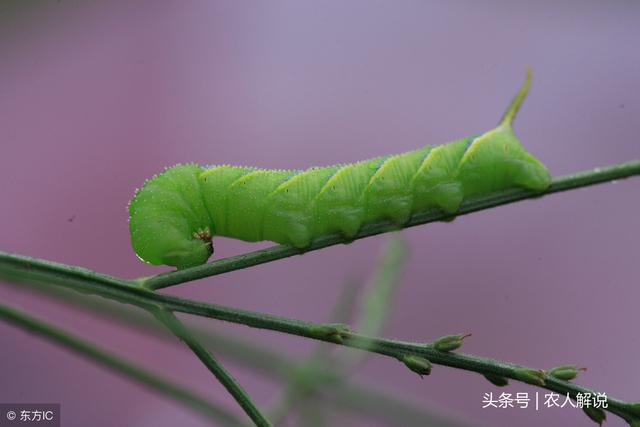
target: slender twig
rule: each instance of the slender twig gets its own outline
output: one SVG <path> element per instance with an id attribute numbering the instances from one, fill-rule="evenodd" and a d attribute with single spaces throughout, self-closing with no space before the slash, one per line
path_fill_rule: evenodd
<path id="1" fill-rule="evenodd" d="M 153 391 L 160 393 L 205 416 L 210 420 L 229 427 L 237 426 L 240 421 L 236 416 L 225 409 L 208 402 L 203 396 L 158 375 L 137 364 L 129 361 L 85 340 L 10 307 L 0 304 L 0 319 L 31 333 L 38 335 L 117 373 L 133 380 L 147 387 Z"/>
<path id="2" fill-rule="evenodd" d="M 319 343 L 310 354 L 290 376 L 278 400 L 270 407 L 269 418 L 277 425 L 283 424 L 296 407 L 303 406 L 317 395 L 319 391 L 345 379 L 350 371 L 370 352 L 355 352 L 343 354 L 333 358 L 326 343 Z M 365 335 L 378 335 L 390 309 L 390 297 L 400 278 L 406 258 L 406 243 L 399 234 L 395 233 L 386 240 L 372 278 L 362 298 L 358 326 Z M 330 319 L 334 322 L 349 322 L 357 307 L 354 286 L 345 286 L 333 309 Z M 326 375 L 325 366 L 330 368 L 336 375 Z M 300 424 L 310 424 L 310 420 L 301 419 Z M 298 411 L 300 418 L 305 416 L 304 411 Z M 325 419 L 324 425 L 328 424 Z"/>
<path id="3" fill-rule="evenodd" d="M 365 387 L 345 380 L 344 376 L 332 366 L 310 366 L 309 359 L 302 362 L 293 359 L 281 353 L 235 337 L 221 334 L 210 328 L 203 328 L 196 325 L 190 327 L 194 335 L 209 348 L 216 348 L 216 352 L 273 380 L 280 382 L 288 380 L 293 372 L 299 372 L 304 363 L 306 368 L 321 371 L 326 384 L 320 385 L 319 396 L 336 407 L 349 410 L 357 414 L 384 421 L 392 425 L 411 427 L 430 425 L 457 427 L 470 427 L 461 421 L 455 421 L 424 408 L 416 402 L 400 399 L 392 394 L 382 392 L 369 385 Z M 66 306 L 83 309 L 94 315 L 99 315 L 108 320 L 118 322 L 130 329 L 136 329 L 147 335 L 151 334 L 155 337 L 165 340 L 172 338 L 153 318 L 141 311 L 128 308 L 108 300 L 92 298 L 61 287 L 49 287 L 22 283 L 20 286 L 54 299 Z M 346 296 L 347 301 L 354 298 L 352 286 Z M 336 321 L 345 321 L 339 317 Z M 345 303 L 344 297 L 341 302 Z"/>
<path id="4" fill-rule="evenodd" d="M 287 245 L 279 245 L 241 255 L 230 257 L 195 267 L 138 279 L 138 283 L 147 288 L 156 290 L 203 278 L 250 267 L 335 245 L 399 229 L 389 222 L 384 221 L 366 225 L 354 239 L 346 241 L 342 235 L 336 234 L 319 237 L 312 242 L 311 246 L 303 251 Z M 455 216 L 461 216 L 466 214 L 528 199 L 601 183 L 621 179 L 640 174 L 640 159 L 629 162 L 603 167 L 555 178 L 548 189 L 542 192 L 534 192 L 529 190 L 517 189 L 507 190 L 476 197 L 463 202 Z M 437 209 L 430 209 L 413 215 L 409 221 L 403 228 L 411 227 L 432 222 L 451 219 L 452 215 Z"/>
<path id="5" fill-rule="evenodd" d="M 382 335 L 383 328 L 390 313 L 394 294 L 400 283 L 403 275 L 408 253 L 407 243 L 399 237 L 386 240 L 383 254 L 376 266 L 371 282 L 363 297 L 356 325 L 358 329 L 363 335 L 372 336 Z M 345 371 L 352 371 L 366 356 L 368 352 L 355 352 L 347 354 L 343 354 L 340 360 Z"/>
<path id="6" fill-rule="evenodd" d="M 159 308 L 232 322 L 258 328 L 272 330 L 369 351 L 401 360 L 408 355 L 414 355 L 428 359 L 433 363 L 475 372 L 509 378 L 519 381 L 518 370 L 531 368 L 467 354 L 437 351 L 432 345 L 369 337 L 348 330 L 342 325 L 314 323 L 190 300 L 153 292 L 126 283 L 125 286 L 112 285 L 108 286 L 101 282 L 96 283 L 82 276 L 75 280 L 69 278 L 66 282 L 57 284 L 86 293 L 95 293 L 102 296 L 136 305 L 146 309 Z M 50 269 L 67 271 L 67 267 L 56 263 L 0 252 L 0 272 L 4 271 L 14 275 L 18 275 L 25 279 L 30 268 L 36 281 L 43 282 L 43 270 Z M 595 391 L 569 382 L 546 377 L 543 388 L 574 397 L 579 393 L 596 393 Z M 636 421 L 638 417 L 631 403 L 609 397 L 607 410 L 627 420 Z"/>
<path id="7" fill-rule="evenodd" d="M 321 342 L 316 345 L 305 359 L 288 367 L 283 389 L 277 399 L 270 405 L 268 414 L 274 425 L 284 425 L 287 419 L 292 413 L 297 412 L 299 417 L 298 423 L 302 425 L 311 425 L 313 421 L 320 422 L 324 425 L 328 425 L 326 410 L 320 418 L 315 414 L 308 414 L 299 408 L 309 401 L 313 401 L 315 409 L 319 411 L 322 406 L 316 397 L 321 389 L 326 388 L 328 381 L 337 382 L 343 377 L 342 367 L 332 363 L 330 369 L 328 368 L 332 347 Z M 360 286 L 359 282 L 350 282 L 343 286 L 329 317 L 334 322 L 347 322 L 351 320 L 352 313 L 357 305 L 357 292 Z"/>
<path id="8" fill-rule="evenodd" d="M 345 380 L 350 372 L 371 353 L 364 351 L 350 352 L 332 355 L 325 343 L 319 343 L 288 380 L 279 400 L 270 410 L 270 418 L 278 425 L 282 424 L 296 406 L 303 406 L 317 396 L 322 389 L 329 389 Z M 395 232 L 385 243 L 373 275 L 365 291 L 359 308 L 360 313 L 356 324 L 364 335 L 379 335 L 392 305 L 390 301 L 394 290 L 400 281 L 407 255 L 406 242 Z M 330 319 L 334 322 L 348 322 L 356 308 L 356 302 L 352 295 L 352 288 L 345 287 L 343 291 L 344 297 L 338 299 Z M 334 375 L 326 375 L 329 365 Z M 304 411 L 298 411 L 301 418 L 305 415 Z M 301 424 L 310 424 L 305 420 L 300 420 Z"/>
<path id="9" fill-rule="evenodd" d="M 272 425 L 261 412 L 257 406 L 246 392 L 237 381 L 189 331 L 184 325 L 171 311 L 163 309 L 158 309 L 152 311 L 156 318 L 170 330 L 177 337 L 187 345 L 200 360 L 220 382 L 238 403 L 255 424 L 257 427 L 272 427 Z"/>
<path id="10" fill-rule="evenodd" d="M 426 358 L 433 363 L 479 373 L 495 375 L 521 381 L 518 371 L 534 369 L 523 366 L 468 354 L 438 351 L 431 344 L 423 344 L 364 336 L 332 324 L 319 324 L 223 307 L 216 307 L 198 302 L 181 300 L 178 305 L 175 297 L 171 297 L 171 301 L 165 300 L 168 306 L 177 311 L 204 316 L 260 328 L 278 331 L 373 352 L 400 360 L 407 355 L 414 355 Z M 543 388 L 576 398 L 578 393 L 596 395 L 596 391 L 568 382 L 545 376 Z M 630 403 L 609 397 L 607 410 L 629 421 L 637 419 Z"/>
<path id="11" fill-rule="evenodd" d="M 91 279 L 93 272 L 87 269 L 34 258 L 0 252 L 0 275 L 4 275 L 11 279 L 24 280 L 28 278 L 30 282 L 42 284 L 48 281 L 84 293 L 91 293 L 115 300 L 119 302 L 132 304 L 151 312 L 185 342 L 215 376 L 224 385 L 254 422 L 259 426 L 271 426 L 253 403 L 249 397 L 230 374 L 217 362 L 199 342 L 192 337 L 173 314 L 168 312 L 166 306 L 148 299 L 149 296 L 158 295 L 140 288 L 130 281 L 96 273 L 95 281 Z M 171 321 L 173 316 L 176 322 Z"/>

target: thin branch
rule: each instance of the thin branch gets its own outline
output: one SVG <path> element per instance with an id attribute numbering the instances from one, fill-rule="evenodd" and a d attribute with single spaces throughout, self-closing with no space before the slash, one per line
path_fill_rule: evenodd
<path id="1" fill-rule="evenodd" d="M 479 373 L 509 378 L 521 381 L 518 371 L 532 369 L 523 366 L 467 354 L 438 351 L 432 345 L 364 336 L 349 330 L 343 325 L 314 323 L 190 300 L 153 292 L 134 286 L 106 286 L 102 283 L 97 283 L 80 276 L 77 280 L 70 279 L 60 285 L 86 293 L 95 293 L 102 296 L 135 305 L 147 309 L 159 308 L 232 322 L 257 328 L 277 331 L 373 352 L 401 360 L 409 354 L 425 358 L 433 363 Z M 25 269 L 31 269 L 40 273 L 34 275 L 34 279 L 39 282 L 43 281 L 41 268 L 60 268 L 60 264 L 0 252 L 0 271 L 25 278 Z M 596 394 L 595 391 L 572 383 L 545 376 L 544 383 L 538 386 L 575 398 L 578 393 L 587 393 Z M 639 422 L 637 405 L 609 397 L 607 411 L 615 414 L 630 422 Z"/>
<path id="2" fill-rule="evenodd" d="M 319 342 L 311 353 L 290 376 L 279 398 L 269 409 L 269 418 L 277 425 L 283 424 L 297 406 L 304 406 L 311 401 L 317 402 L 316 397 L 322 388 L 329 388 L 337 381 L 344 381 L 351 370 L 370 353 L 366 352 L 350 352 L 333 358 L 328 345 Z M 400 280 L 407 254 L 406 243 L 397 232 L 386 239 L 372 278 L 361 301 L 359 327 L 365 335 L 379 335 L 391 306 L 390 297 Z M 343 287 L 330 316 L 331 322 L 349 322 L 357 308 L 355 287 L 352 285 Z M 305 411 L 298 411 L 299 423 L 304 425 L 311 424 L 311 420 L 306 418 Z M 326 375 L 329 366 L 335 375 Z M 311 418 L 317 418 L 317 414 L 311 414 Z M 325 419 L 322 425 L 329 424 Z M 317 403 L 313 406 L 319 409 Z"/>
<path id="3" fill-rule="evenodd" d="M 237 426 L 240 421 L 235 415 L 222 408 L 208 402 L 206 398 L 186 388 L 160 376 L 135 363 L 131 362 L 85 340 L 10 307 L 0 304 L 0 319 L 1 319 L 28 332 L 33 333 L 65 348 L 115 372 L 139 383 L 158 393 L 175 400 L 186 407 L 196 411 L 213 421 L 229 427 Z"/>
<path id="4" fill-rule="evenodd" d="M 457 427 L 470 427 L 470 425 L 426 409 L 416 402 L 411 402 L 382 391 L 378 391 L 372 386 L 361 386 L 346 380 L 341 373 L 337 372 L 335 366 L 310 366 L 309 359 L 302 362 L 292 359 L 282 353 L 230 336 L 221 334 L 210 328 L 189 326 L 194 335 L 209 348 L 216 348 L 217 353 L 261 374 L 270 379 L 280 382 L 289 380 L 292 372 L 298 372 L 304 366 L 321 372 L 326 384 L 320 385 L 319 397 L 335 406 L 372 419 L 379 419 L 391 425 L 397 425 L 405 427 L 415 427 L 427 425 Z M 47 296 L 69 307 L 79 308 L 87 312 L 138 330 L 142 333 L 175 343 L 173 336 L 166 333 L 165 328 L 141 311 L 128 308 L 112 301 L 83 295 L 66 288 L 34 285 L 23 283 L 21 287 Z M 350 305 L 353 298 L 354 290 L 352 285 L 341 302 Z M 336 321 L 345 321 L 342 317 Z M 345 311 L 339 308 L 340 313 Z"/>
<path id="5" fill-rule="evenodd" d="M 319 412 L 324 406 L 316 397 L 319 390 L 328 385 L 328 381 L 340 381 L 344 380 L 342 367 L 334 363 L 330 363 L 332 346 L 328 346 L 324 343 L 317 343 L 308 356 L 302 361 L 288 366 L 284 378 L 284 387 L 277 399 L 270 405 L 268 415 L 275 425 L 284 425 L 287 419 L 297 412 L 299 425 L 312 425 L 319 422 L 323 425 L 329 425 L 327 410 L 320 417 L 317 413 L 311 414 L 299 408 L 312 400 L 315 411 Z M 342 288 L 329 317 L 332 321 L 341 322 L 346 322 L 350 320 L 357 303 L 357 292 L 360 286 L 358 282 L 349 282 Z"/>
<path id="6" fill-rule="evenodd" d="M 519 372 L 534 369 L 524 366 L 468 354 L 437 351 L 432 345 L 364 336 L 346 329 L 342 325 L 326 324 L 319 324 L 258 313 L 184 300 L 177 301 L 175 297 L 163 301 L 174 310 L 264 329 L 268 329 L 373 352 L 400 360 L 405 356 L 412 355 L 426 358 L 432 363 L 484 374 L 494 375 L 522 382 Z M 543 379 L 544 383 L 539 386 L 564 395 L 568 394 L 575 399 L 578 393 L 596 395 L 597 391 L 545 375 Z M 617 415 L 630 422 L 639 420 L 635 407 L 630 403 L 608 397 L 608 411 Z"/>
<path id="7" fill-rule="evenodd" d="M 237 381 L 188 330 L 183 324 L 171 311 L 163 309 L 158 309 L 152 311 L 156 318 L 170 330 L 177 337 L 186 344 L 215 377 L 216 377 L 242 408 L 245 412 L 258 427 L 272 427 L 272 425 L 261 412 L 257 406 Z"/>
<path id="8" fill-rule="evenodd" d="M 289 378 L 279 400 L 272 407 L 269 414 L 276 425 L 282 425 L 295 407 L 304 407 L 314 400 L 322 389 L 328 390 L 346 380 L 350 371 L 371 354 L 365 351 L 344 352 L 338 355 L 330 354 L 331 348 L 320 342 Z M 375 269 L 362 298 L 357 324 L 364 335 L 379 335 L 391 307 L 391 297 L 400 280 L 407 255 L 406 243 L 399 233 L 393 233 L 385 242 Z M 345 287 L 341 292 L 345 295 L 338 299 L 330 317 L 332 322 L 349 322 L 356 309 L 355 293 L 353 287 Z M 304 425 L 311 424 L 304 410 L 298 410 L 299 423 Z M 332 375 L 326 375 L 331 366 Z M 312 418 L 317 415 L 309 414 Z M 314 409 L 319 409 L 316 404 Z M 325 419 L 323 425 L 327 424 Z"/>
<path id="9" fill-rule="evenodd" d="M 149 289 L 156 290 L 203 278 L 250 267 L 347 242 L 399 229 L 387 221 L 365 225 L 354 239 L 346 242 L 342 235 L 336 234 L 316 238 L 308 249 L 302 250 L 286 245 L 279 245 L 256 251 L 215 261 L 195 267 L 138 279 L 139 284 Z M 555 178 L 548 189 L 543 192 L 537 192 L 521 189 L 513 189 L 480 196 L 464 201 L 455 216 L 461 216 L 474 212 L 524 200 L 614 180 L 618 180 L 640 174 L 640 159 L 629 162 L 603 167 Z M 430 209 L 413 215 L 403 229 L 432 222 L 451 219 L 453 216 L 438 209 Z"/>
<path id="10" fill-rule="evenodd" d="M 395 292 L 399 285 L 403 275 L 408 254 L 407 242 L 399 235 L 386 239 L 383 252 L 377 264 L 371 281 L 363 296 L 356 325 L 358 329 L 363 335 L 372 336 L 382 335 L 383 328 L 390 313 Z M 340 363 L 345 371 L 351 371 L 366 358 L 367 352 L 356 352 L 341 355 Z"/>

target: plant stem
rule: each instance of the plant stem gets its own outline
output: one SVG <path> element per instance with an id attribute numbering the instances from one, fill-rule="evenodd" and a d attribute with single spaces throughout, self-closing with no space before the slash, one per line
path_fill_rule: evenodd
<path id="1" fill-rule="evenodd" d="M 152 311 L 156 318 L 170 330 L 175 335 L 188 346 L 199 359 L 220 382 L 233 397 L 255 424 L 257 427 L 272 427 L 272 425 L 261 412 L 249 396 L 236 380 L 212 355 L 188 330 L 184 325 L 171 311 L 163 309 L 157 309 Z"/>
<path id="2" fill-rule="evenodd" d="M 173 399 L 185 406 L 198 412 L 205 416 L 210 420 L 226 426 L 237 426 L 240 421 L 235 415 L 222 408 L 208 402 L 206 398 L 186 388 L 161 377 L 145 368 L 120 357 L 104 349 L 67 332 L 5 305 L 0 305 L 0 319 L 1 319 L 22 329 L 40 336 L 101 365 L 117 373 L 134 380 L 150 389 Z"/>
<path id="3" fill-rule="evenodd" d="M 322 377 L 326 379 L 326 384 L 320 384 L 319 395 L 322 399 L 339 408 L 349 410 L 356 414 L 383 421 L 391 425 L 414 427 L 429 425 L 456 427 L 470 427 L 469 424 L 454 420 L 423 408 L 418 404 L 375 389 L 371 386 L 360 386 L 348 380 L 333 367 L 316 365 L 309 369 L 323 371 Z M 209 328 L 190 326 L 193 334 L 208 348 L 217 348 L 217 353 L 263 375 L 267 378 L 280 382 L 290 379 L 291 373 L 303 368 L 303 364 L 309 366 L 309 359 L 302 362 L 292 359 L 281 353 L 234 337 L 221 334 Z M 113 322 L 117 322 L 130 329 L 135 329 L 144 334 L 153 336 L 174 343 L 173 336 L 166 333 L 166 328 L 160 325 L 145 313 L 105 299 L 82 295 L 71 290 L 60 287 L 48 287 L 22 283 L 21 288 L 42 294 L 69 307 L 78 308 Z M 340 303 L 351 305 L 354 297 L 354 287 L 348 287 Z M 336 315 L 342 317 L 344 310 L 341 306 Z M 201 401 L 205 402 L 205 397 L 200 397 Z M 336 321 L 345 321 L 339 317 Z"/>
<path id="4" fill-rule="evenodd" d="M 346 241 L 342 235 L 334 234 L 316 238 L 308 249 L 301 250 L 288 245 L 279 245 L 256 251 L 215 261 L 195 267 L 138 279 L 139 284 L 149 289 L 156 290 L 203 278 L 250 267 L 347 242 L 399 229 L 398 227 L 386 221 L 365 225 L 354 239 Z M 455 216 L 461 216 L 474 212 L 528 199 L 540 197 L 555 193 L 625 178 L 640 174 L 640 159 L 627 162 L 580 172 L 560 177 L 554 178 L 548 189 L 542 192 L 537 192 L 521 189 L 512 189 L 479 196 L 464 201 Z M 402 229 L 432 222 L 451 219 L 452 215 L 437 209 L 430 209 L 414 214 Z"/>
<path id="5" fill-rule="evenodd" d="M 438 351 L 428 344 L 423 344 L 365 336 L 345 329 L 341 325 L 315 323 L 195 301 L 149 291 L 132 285 L 128 282 L 121 285 L 114 283 L 107 285 L 101 282 L 96 283 L 82 275 L 76 280 L 72 278 L 57 284 L 85 293 L 91 293 L 153 310 L 159 308 L 227 321 L 257 328 L 277 331 L 364 350 L 401 360 L 405 355 L 413 355 L 426 358 L 433 363 L 483 374 L 491 374 L 520 381 L 515 370 L 531 368 L 467 354 Z M 35 282 L 43 282 L 42 269 L 49 269 L 66 271 L 68 266 L 18 255 L 0 252 L 0 272 L 26 280 L 32 271 Z M 579 393 L 596 393 L 595 391 L 568 382 L 546 377 L 544 388 L 574 397 Z M 637 416 L 632 411 L 629 403 L 613 398 L 608 398 L 608 411 L 628 420 L 637 420 Z M 58 278 L 56 274 L 51 273 L 52 279 Z"/>
<path id="6" fill-rule="evenodd" d="M 363 336 L 357 333 L 337 329 L 335 325 L 318 324 L 229 308 L 210 305 L 205 308 L 203 303 L 180 300 L 180 304 L 173 305 L 176 301 L 164 301 L 174 310 L 243 324 L 254 327 L 273 330 L 364 350 L 399 359 L 406 355 L 414 355 L 426 358 L 432 363 L 484 374 L 491 374 L 520 381 L 516 373 L 517 370 L 532 368 L 468 354 L 438 351 L 428 344 L 424 344 Z M 594 390 L 547 376 L 542 387 L 575 398 L 578 393 L 598 394 Z M 635 415 L 631 412 L 629 403 L 609 397 L 607 410 L 627 420 L 634 419 Z"/>

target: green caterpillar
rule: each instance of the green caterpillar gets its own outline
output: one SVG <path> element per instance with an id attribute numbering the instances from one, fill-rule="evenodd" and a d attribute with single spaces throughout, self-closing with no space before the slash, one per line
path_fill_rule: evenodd
<path id="1" fill-rule="evenodd" d="M 223 166 L 204 167 L 194 164 L 176 165 L 147 181 L 136 193 L 129 205 L 131 239 L 134 250 L 143 261 L 153 264 L 167 264 L 181 269 L 205 263 L 213 252 L 212 237 L 218 235 L 249 241 L 268 240 L 301 248 L 308 247 L 314 237 L 339 232 L 347 238 L 353 238 L 365 223 L 388 219 L 399 226 L 405 224 L 413 213 L 435 206 L 453 215 L 466 197 L 513 187 L 519 187 L 542 191 L 551 183 L 547 168 L 524 149 L 512 130 L 512 123 L 530 87 L 531 77 L 529 70 L 525 81 L 496 128 L 482 134 L 437 146 L 426 146 L 417 150 L 396 155 L 378 157 L 356 163 L 312 168 L 305 170 L 270 170 L 247 167 Z"/>

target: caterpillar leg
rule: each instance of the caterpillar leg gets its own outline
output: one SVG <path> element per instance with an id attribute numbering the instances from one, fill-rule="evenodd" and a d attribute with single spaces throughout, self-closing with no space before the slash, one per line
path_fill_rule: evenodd
<path id="1" fill-rule="evenodd" d="M 528 153 L 524 153 L 521 159 L 518 160 L 518 166 L 514 175 L 514 182 L 520 186 L 537 191 L 545 190 L 550 184 L 551 178 L 547 168 L 538 160 L 533 156 Z"/>
<path id="2" fill-rule="evenodd" d="M 341 220 L 342 221 L 339 226 L 341 232 L 347 240 L 352 240 L 358 233 L 362 225 L 362 221 L 358 216 L 348 215 L 344 215 Z"/>
<path id="3" fill-rule="evenodd" d="M 447 181 L 432 185 L 423 185 L 423 182 L 418 183 L 415 188 L 414 210 L 419 211 L 431 207 L 437 207 L 451 214 L 457 212 L 463 200 L 464 196 L 463 188 L 461 183 L 456 181 Z"/>
<path id="4" fill-rule="evenodd" d="M 367 222 L 372 222 L 387 218 L 395 225 L 399 227 L 407 223 L 412 213 L 413 198 L 411 182 L 416 171 L 431 148 L 427 147 L 389 157 L 379 165 L 370 179 L 364 192 L 367 214 Z"/>
<path id="5" fill-rule="evenodd" d="M 399 227 L 402 226 L 408 222 L 411 216 L 411 201 L 409 197 L 405 200 L 398 200 L 394 201 L 390 207 L 385 210 L 385 216 L 389 218 L 393 223 Z"/>
<path id="6" fill-rule="evenodd" d="M 451 214 L 457 212 L 464 197 L 461 184 L 458 182 L 452 182 L 448 183 L 444 183 L 437 186 L 432 192 L 432 197 L 435 204 L 446 212 Z"/>
<path id="7" fill-rule="evenodd" d="M 166 252 L 162 258 L 162 262 L 167 265 L 175 266 L 179 269 L 186 268 L 199 265 L 205 262 L 214 252 L 213 246 L 211 241 L 207 242 L 203 242 L 195 240 L 188 241 L 184 241 L 181 246 L 174 245 L 174 247 Z"/>
<path id="8" fill-rule="evenodd" d="M 276 208 L 284 208 L 281 206 L 276 206 L 273 203 L 267 210 L 263 222 L 262 239 L 268 240 L 283 244 L 290 244 L 295 247 L 302 249 L 310 246 L 313 235 L 309 226 L 310 216 L 306 213 L 302 207 L 294 209 L 286 208 L 280 211 Z"/>
<path id="9" fill-rule="evenodd" d="M 344 206 L 334 206 L 329 209 L 321 210 L 318 215 L 314 230 L 314 235 L 323 235 L 336 233 L 340 233 L 344 236 L 346 240 L 352 240 L 358 233 L 362 227 L 364 215 L 364 209 Z"/>
<path id="10" fill-rule="evenodd" d="M 309 228 L 304 225 L 294 223 L 289 226 L 286 232 L 288 243 L 297 248 L 302 249 L 307 248 L 311 245 L 312 236 Z"/>

